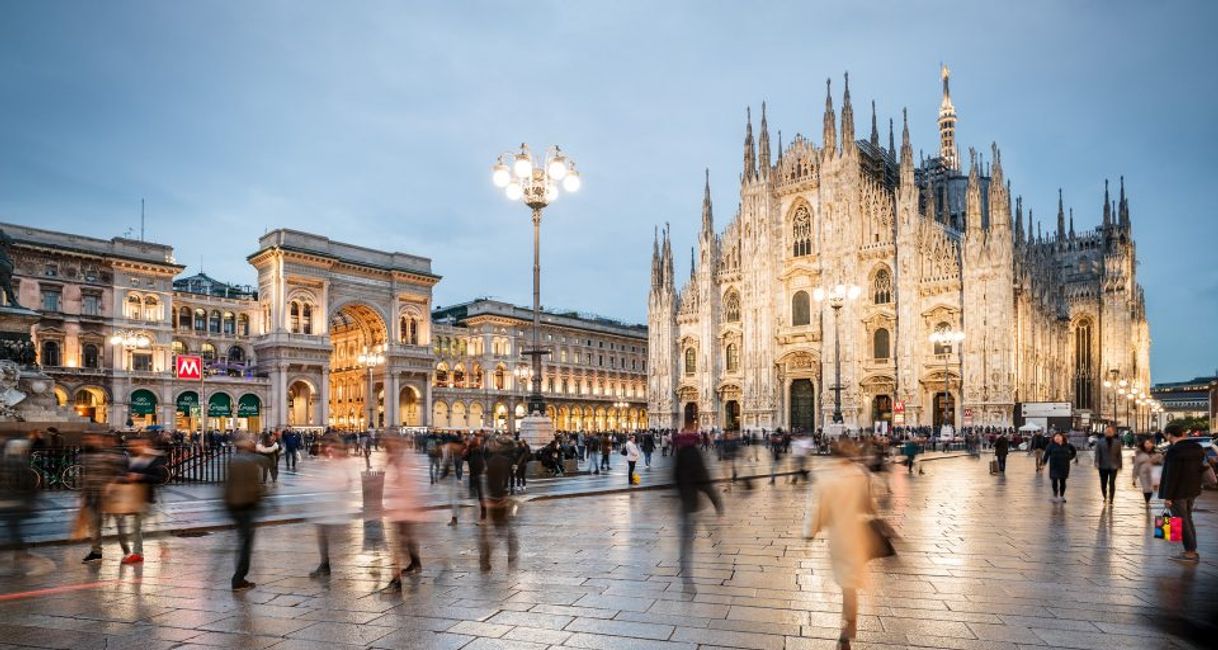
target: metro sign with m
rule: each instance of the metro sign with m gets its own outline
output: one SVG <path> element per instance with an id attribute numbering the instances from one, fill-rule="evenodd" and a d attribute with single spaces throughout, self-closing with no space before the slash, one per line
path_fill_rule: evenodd
<path id="1" fill-rule="evenodd" d="M 195 380 L 202 380 L 202 358 L 197 355 L 179 355 L 175 357 L 175 363 L 176 375 L 178 379 Z"/>

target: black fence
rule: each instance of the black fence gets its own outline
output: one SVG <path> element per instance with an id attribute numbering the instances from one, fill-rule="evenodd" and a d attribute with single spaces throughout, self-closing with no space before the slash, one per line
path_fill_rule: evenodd
<path id="1" fill-rule="evenodd" d="M 161 484 L 199 484 L 224 482 L 227 474 L 228 463 L 233 453 L 233 447 L 225 445 L 208 446 L 186 444 L 166 446 L 159 451 L 167 458 Z M 82 481 L 81 448 L 74 446 L 34 451 L 30 458 L 30 468 L 38 477 L 38 486 L 44 490 L 78 490 Z M 122 446 L 116 448 L 121 453 L 126 453 Z"/>

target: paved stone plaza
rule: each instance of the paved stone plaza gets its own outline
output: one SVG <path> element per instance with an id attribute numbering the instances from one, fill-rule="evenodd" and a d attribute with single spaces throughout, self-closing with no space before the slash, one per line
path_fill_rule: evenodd
<path id="1" fill-rule="evenodd" d="M 65 648 L 343 648 L 654 648 L 666 650 L 713 648 L 802 649 L 835 647 L 841 594 L 829 575 L 826 543 L 799 538 L 808 492 L 803 484 L 755 482 L 751 490 L 739 485 L 725 494 L 727 512 L 720 520 L 707 513 L 695 550 L 696 593 L 683 592 L 678 574 L 674 495 L 662 490 L 533 501 L 522 506 L 518 522 L 524 556 L 510 570 L 500 545 L 490 574 L 478 571 L 477 529 L 467 516 L 457 528 L 443 525 L 448 513 L 436 510 L 425 531 L 423 574 L 407 582 L 403 594 L 379 592 L 391 575 L 379 523 L 351 524 L 335 555 L 335 573 L 326 580 L 306 577 L 317 561 L 312 530 L 307 524 L 270 525 L 259 530 L 249 592 L 234 594 L 228 590 L 235 539 L 230 530 L 192 538 L 159 535 L 146 545 L 147 563 L 141 568 L 120 567 L 115 543 L 100 566 L 81 566 L 82 545 L 40 547 L 37 576 L 0 578 L 0 648 L 31 646 Z M 1123 473 L 1116 507 L 1103 508 L 1086 453 L 1077 464 L 1066 505 L 1050 504 L 1047 476 L 1034 474 L 1029 458 L 1013 455 L 1006 478 L 986 475 L 985 462 L 961 457 L 926 464 L 926 474 L 895 482 L 895 494 L 876 482 L 881 507 L 902 534 L 898 557 L 873 563 L 872 587 L 863 597 L 857 648 L 917 647 L 998 650 L 1039 647 L 1116 649 L 1193 647 L 1156 628 L 1170 602 L 1193 608 L 1199 594 L 1213 599 L 1218 551 L 1214 492 L 1203 496 L 1197 514 L 1203 562 L 1189 567 L 1166 559 L 1179 547 L 1150 539 L 1147 510 Z"/>

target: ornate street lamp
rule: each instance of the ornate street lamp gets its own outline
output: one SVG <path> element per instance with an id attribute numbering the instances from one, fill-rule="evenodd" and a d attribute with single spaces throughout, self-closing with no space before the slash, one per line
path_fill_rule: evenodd
<path id="1" fill-rule="evenodd" d="M 513 394 L 516 394 L 516 386 L 525 386 L 529 384 L 533 376 L 533 369 L 528 366 L 518 366 L 512 372 L 515 379 L 513 383 Z M 509 433 L 515 433 L 515 401 L 513 398 L 508 418 L 508 425 Z M 524 391 L 520 391 L 520 394 L 523 400 Z"/>
<path id="2" fill-rule="evenodd" d="M 931 332 L 928 338 L 931 343 L 937 346 L 945 346 L 948 350 L 942 356 L 944 364 L 944 395 L 941 426 L 941 433 L 943 427 L 948 425 L 949 417 L 948 405 L 949 389 L 949 365 L 951 353 L 956 351 L 956 346 L 965 339 L 965 335 L 962 331 L 947 329 Z"/>
<path id="3" fill-rule="evenodd" d="M 359 365 L 367 368 L 368 374 L 368 390 L 367 394 L 368 412 L 367 427 L 370 432 L 375 427 L 375 415 L 376 401 L 374 381 L 373 376 L 374 368 L 384 364 L 386 359 L 383 353 L 381 353 L 379 347 L 375 347 L 370 350 L 365 348 L 364 352 L 357 356 L 357 361 Z"/>
<path id="4" fill-rule="evenodd" d="M 495 185 L 503 189 L 506 197 L 514 201 L 520 200 L 532 210 L 534 263 L 533 268 L 533 310 L 532 349 L 525 351 L 532 359 L 532 390 L 529 396 L 527 409 L 529 414 L 545 415 L 545 405 L 541 389 L 541 355 L 546 354 L 540 347 L 539 333 L 540 317 L 540 274 L 539 235 L 543 209 L 559 197 L 559 187 L 568 192 L 575 192 L 581 187 L 581 178 L 572 160 L 565 156 L 556 145 L 548 149 L 541 164 L 536 164 L 527 146 L 522 143 L 518 152 L 501 154 L 492 170 L 492 180 Z"/>
<path id="5" fill-rule="evenodd" d="M 834 394 L 834 409 L 832 417 L 833 423 L 839 424 L 843 423 L 841 407 L 841 388 L 840 339 L 839 311 L 846 302 L 856 300 L 861 293 L 861 288 L 855 285 L 845 284 L 838 284 L 827 290 L 818 286 L 813 292 L 813 297 L 819 303 L 827 300 L 834 313 L 835 345 L 834 349 L 835 381 L 833 386 Z"/>

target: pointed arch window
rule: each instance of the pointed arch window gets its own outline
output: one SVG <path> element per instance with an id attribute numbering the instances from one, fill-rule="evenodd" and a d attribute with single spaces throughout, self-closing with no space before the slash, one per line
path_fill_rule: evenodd
<path id="1" fill-rule="evenodd" d="M 696 371 L 696 350 L 692 347 L 688 347 L 684 353 L 684 374 L 687 376 L 692 376 Z"/>
<path id="2" fill-rule="evenodd" d="M 724 305 L 723 309 L 725 322 L 738 322 L 740 319 L 740 300 L 737 291 L 730 291 L 724 299 Z"/>
<path id="3" fill-rule="evenodd" d="M 792 223 L 793 256 L 798 257 L 810 255 L 812 251 L 812 236 L 811 215 L 807 205 L 800 205 L 796 211 Z"/>
<path id="4" fill-rule="evenodd" d="M 1093 328 L 1090 320 L 1083 320 L 1075 327 L 1074 346 L 1074 387 L 1075 407 L 1079 409 L 1094 409 L 1094 401 L 1093 396 L 1095 372 L 1093 366 Z"/>
<path id="5" fill-rule="evenodd" d="M 806 326 L 810 324 L 810 304 L 808 292 L 802 291 L 796 291 L 792 298 L 791 309 L 791 322 L 793 326 Z"/>
<path id="6" fill-rule="evenodd" d="M 892 278 L 890 272 L 885 268 L 881 268 L 875 275 L 873 282 L 873 302 L 878 305 L 891 303 L 892 299 Z"/>
<path id="7" fill-rule="evenodd" d="M 728 372 L 736 372 L 739 368 L 739 349 L 736 343 L 730 343 L 726 346 L 725 353 L 725 367 Z"/>
<path id="8" fill-rule="evenodd" d="M 889 360 L 891 349 L 890 342 L 890 334 L 888 329 L 881 328 L 876 330 L 873 336 L 873 358 L 876 360 Z"/>

